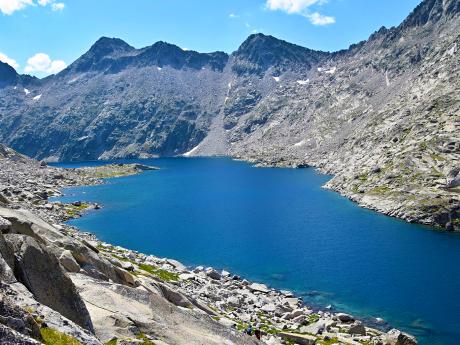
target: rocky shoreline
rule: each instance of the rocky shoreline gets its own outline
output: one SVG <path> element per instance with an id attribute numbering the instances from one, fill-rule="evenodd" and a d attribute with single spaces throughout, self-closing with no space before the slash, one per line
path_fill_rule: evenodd
<path id="1" fill-rule="evenodd" d="M 0 337 L 12 340 L 6 344 L 51 344 L 52 337 L 59 337 L 69 344 L 171 344 L 353 344 L 409 345 L 416 344 L 415 338 L 394 329 L 387 332 L 373 328 L 349 315 L 328 310 L 313 311 L 290 292 L 272 289 L 263 284 L 248 281 L 225 271 L 202 267 L 188 268 L 178 261 L 144 254 L 100 241 L 94 236 L 62 223 L 67 219 L 81 215 L 87 209 L 100 207 L 80 201 L 69 204 L 50 202 L 47 198 L 60 195 L 62 187 L 99 184 L 102 178 L 129 175 L 152 169 L 141 165 L 110 165 L 96 168 L 64 169 L 48 167 L 2 146 L 0 160 Z M 261 331 L 262 337 L 260 341 L 244 332 L 250 326 Z"/>

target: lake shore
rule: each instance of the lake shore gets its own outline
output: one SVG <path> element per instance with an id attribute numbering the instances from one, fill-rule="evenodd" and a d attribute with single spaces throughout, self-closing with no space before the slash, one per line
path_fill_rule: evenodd
<path id="1" fill-rule="evenodd" d="M 141 309 L 134 312 L 111 312 L 110 316 L 118 321 L 135 319 L 133 326 L 116 327 L 104 318 L 100 318 L 100 307 L 113 310 L 113 299 L 103 299 L 99 297 L 115 289 L 125 300 L 118 306 L 120 310 L 133 308 L 135 301 L 127 297 L 131 294 L 161 298 L 161 306 L 167 305 L 183 317 L 182 313 L 190 313 L 200 318 L 201 325 L 186 324 L 192 329 L 209 332 L 215 338 L 208 343 L 217 343 L 225 339 L 237 344 L 257 343 L 254 337 L 244 336 L 244 331 L 249 325 L 262 331 L 264 344 L 294 343 L 305 344 L 416 344 L 415 338 L 396 330 L 386 332 L 370 327 L 350 315 L 326 310 L 315 311 L 305 305 L 290 292 L 272 289 L 263 284 L 250 282 L 228 272 L 208 267 L 187 268 L 178 261 L 147 255 L 100 241 L 94 235 L 80 231 L 63 223 L 67 219 L 80 216 L 84 211 L 101 207 L 79 200 L 71 204 L 48 201 L 48 197 L 60 195 L 60 190 L 65 187 L 97 184 L 102 183 L 100 178 L 122 176 L 143 172 L 150 168 L 131 165 L 114 165 L 102 168 L 64 169 L 48 167 L 12 152 L 1 160 L 2 184 L 7 180 L 8 184 L 2 185 L 3 204 L 0 214 L 7 222 L 5 233 L 21 233 L 18 224 L 32 224 L 33 234 L 54 248 L 63 269 L 70 277 L 85 304 L 97 339 L 80 331 L 77 324 L 72 330 L 72 335 L 84 344 L 97 344 L 97 340 L 106 343 L 116 338 L 115 344 L 125 338 L 134 339 L 140 335 L 159 344 L 179 344 L 190 337 L 190 332 L 180 331 L 184 333 L 182 337 L 158 330 L 151 325 L 139 327 L 141 321 L 149 318 L 148 311 Z M 69 332 L 63 321 L 42 305 L 39 310 L 48 317 L 47 323 L 63 333 Z M 31 301 L 22 300 L 22 307 L 30 307 Z M 123 287 L 130 289 L 128 295 L 119 292 Z M 39 223 L 42 218 L 47 226 Z M 72 246 L 80 249 L 69 250 Z M 28 211 L 39 217 L 31 216 Z"/>

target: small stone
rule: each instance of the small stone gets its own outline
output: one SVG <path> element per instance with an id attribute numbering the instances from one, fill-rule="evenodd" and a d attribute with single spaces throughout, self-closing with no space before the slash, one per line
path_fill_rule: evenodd
<path id="1" fill-rule="evenodd" d="M 8 220 L 2 217 L 0 217 L 0 232 L 4 233 L 8 232 L 11 228 L 12 227 L 12 223 Z"/>

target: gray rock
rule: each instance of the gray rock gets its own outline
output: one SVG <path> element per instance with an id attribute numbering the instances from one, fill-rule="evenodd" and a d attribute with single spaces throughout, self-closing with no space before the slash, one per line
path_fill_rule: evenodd
<path id="1" fill-rule="evenodd" d="M 364 326 L 361 322 L 357 321 L 354 321 L 356 322 L 352 325 L 351 325 L 349 330 L 348 333 L 354 335 L 360 335 L 365 336 L 366 334 L 366 330 Z"/>
<path id="2" fill-rule="evenodd" d="M 265 294 L 269 292 L 270 291 L 266 285 L 264 284 L 256 283 L 252 283 L 252 284 L 248 286 L 251 291 L 256 292 L 260 292 Z"/>
<path id="3" fill-rule="evenodd" d="M 72 255 L 72 253 L 68 250 L 64 250 L 59 258 L 59 261 L 64 268 L 69 272 L 78 272 L 80 271 L 80 267 Z"/>
<path id="4" fill-rule="evenodd" d="M 58 259 L 44 247 L 32 238 L 24 235 L 8 234 L 4 237 L 15 254 L 14 271 L 17 279 L 25 285 L 33 294 L 37 300 L 55 310 L 86 329 L 92 332 L 93 328 L 88 312 L 75 287 L 72 282 L 60 268 Z"/>
<path id="5" fill-rule="evenodd" d="M 4 218 L 0 216 L 0 232 L 5 233 L 6 233 L 10 230 L 12 226 L 11 222 Z"/>
<path id="6" fill-rule="evenodd" d="M 216 280 L 220 280 L 221 278 L 221 277 L 220 273 L 215 270 L 216 269 L 211 268 L 207 268 L 205 272 L 206 272 L 206 275 L 212 279 Z"/>
<path id="7" fill-rule="evenodd" d="M 336 318 L 342 322 L 346 323 L 349 322 L 353 322 L 355 320 L 351 315 L 344 313 L 338 313 L 334 316 L 336 316 Z"/>

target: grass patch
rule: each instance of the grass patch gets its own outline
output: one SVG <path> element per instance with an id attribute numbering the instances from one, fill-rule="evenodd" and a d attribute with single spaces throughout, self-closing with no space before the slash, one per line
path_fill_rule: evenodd
<path id="1" fill-rule="evenodd" d="M 360 181 L 365 182 L 368 180 L 368 175 L 370 174 L 366 173 L 364 173 L 360 175 L 359 174 L 358 178 Z"/>
<path id="2" fill-rule="evenodd" d="M 111 253 L 112 256 L 117 259 L 121 261 L 134 263 L 134 262 L 124 257 Z"/>
<path id="3" fill-rule="evenodd" d="M 387 186 L 384 185 L 376 187 L 372 189 L 368 192 L 368 193 L 372 195 L 384 195 L 389 193 L 391 189 Z"/>
<path id="4" fill-rule="evenodd" d="M 117 339 L 115 339 L 117 338 L 113 339 L 105 343 L 104 345 L 117 345 Z"/>
<path id="5" fill-rule="evenodd" d="M 83 344 L 73 337 L 70 336 L 51 328 L 41 328 L 40 331 L 43 341 L 45 345 L 83 345 Z"/>
<path id="6" fill-rule="evenodd" d="M 327 345 L 338 344 L 339 342 L 338 338 L 334 337 L 327 340 L 323 339 L 318 339 L 316 343 L 316 344 L 321 345 Z"/>
<path id="7" fill-rule="evenodd" d="M 89 207 L 89 204 L 87 203 L 83 203 L 79 206 L 72 205 L 68 205 L 65 207 L 65 211 L 67 215 L 71 217 L 75 217 L 77 216 L 83 211 Z"/>
<path id="8" fill-rule="evenodd" d="M 179 279 L 179 275 L 160 268 L 156 267 L 146 264 L 139 264 L 139 268 L 151 274 L 156 276 L 162 280 L 165 281 L 178 281 Z"/>
<path id="9" fill-rule="evenodd" d="M 142 340 L 142 345 L 155 345 L 155 343 L 148 338 L 147 337 L 145 334 L 141 333 L 135 337 L 137 338 L 135 339 Z"/>
<path id="10" fill-rule="evenodd" d="M 309 323 L 313 323 L 317 322 L 320 318 L 321 317 L 317 314 L 313 313 L 313 314 L 308 315 L 307 319 Z"/>

